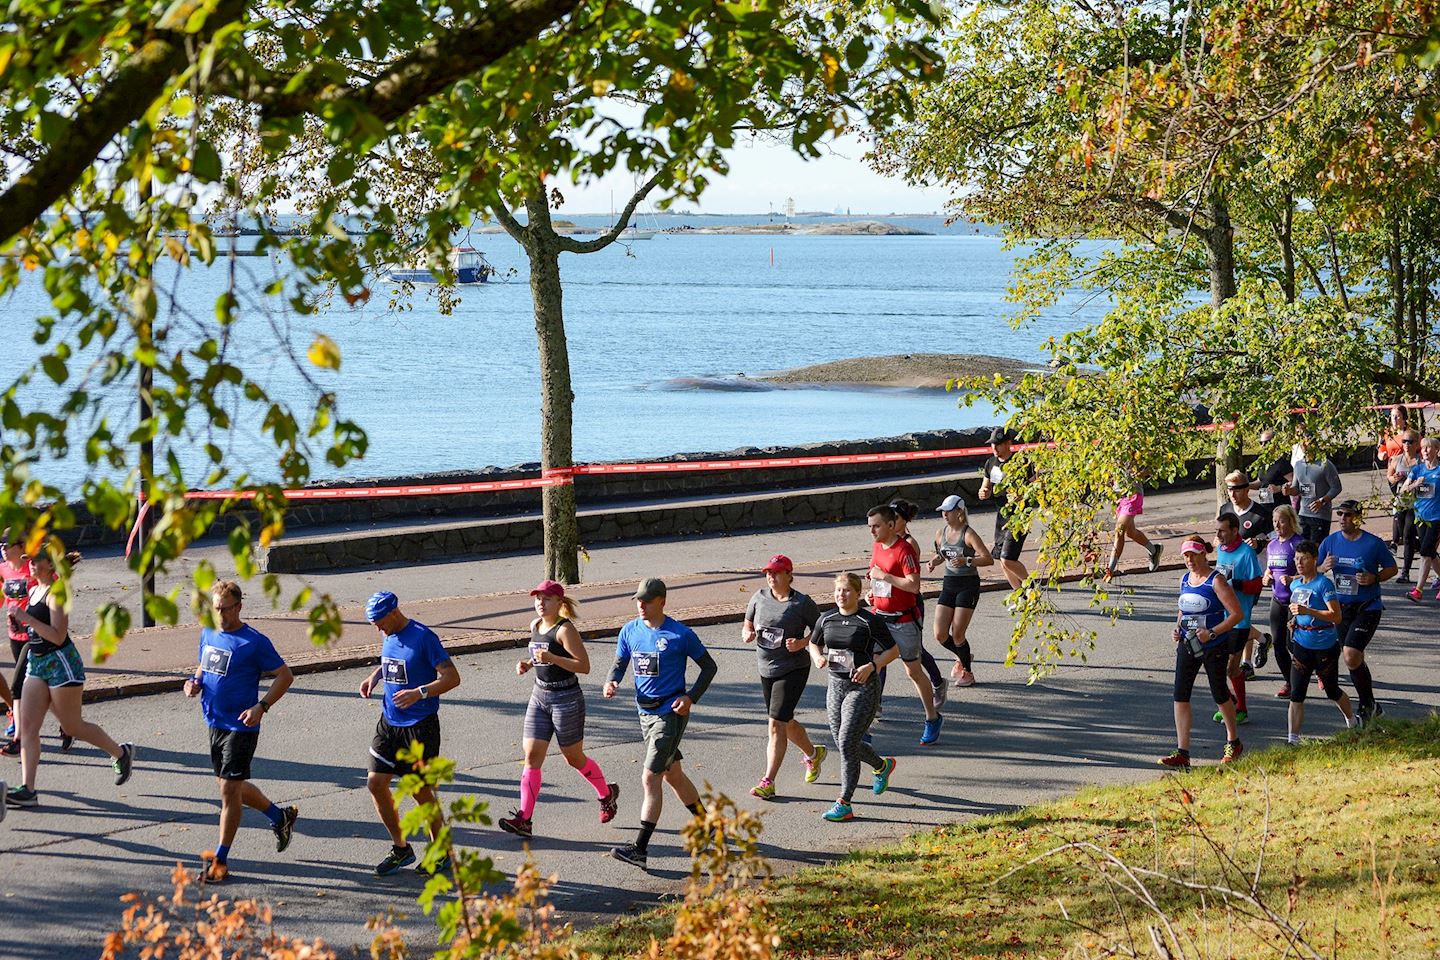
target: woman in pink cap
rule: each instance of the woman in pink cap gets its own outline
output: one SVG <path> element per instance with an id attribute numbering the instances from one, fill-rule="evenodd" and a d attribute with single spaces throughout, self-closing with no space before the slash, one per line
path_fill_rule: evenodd
<path id="1" fill-rule="evenodd" d="M 534 671 L 534 684 L 524 720 L 523 735 L 524 764 L 520 787 L 520 809 L 497 822 L 503 830 L 525 838 L 532 836 L 532 817 L 542 784 L 541 769 L 552 738 L 556 740 L 565 759 L 595 789 L 600 805 L 599 821 L 606 824 L 615 817 L 618 807 L 618 784 L 607 782 L 598 764 L 586 755 L 583 748 L 586 706 L 578 675 L 590 673 L 590 659 L 575 623 L 578 618 L 575 601 L 566 596 L 563 584 L 547 579 L 531 591 L 537 617 L 530 622 L 529 656 L 516 664 L 517 676 Z"/>
<path id="2" fill-rule="evenodd" d="M 766 773 L 751 791 L 753 796 L 770 801 L 776 794 L 775 781 L 790 743 L 794 743 L 803 753 L 806 783 L 813 783 L 818 778 L 826 752 L 825 748 L 813 744 L 803 726 L 794 718 L 795 710 L 808 682 L 811 664 L 808 650 L 809 636 L 820 616 L 817 605 L 810 597 L 793 589 L 793 563 L 785 555 L 774 555 L 763 568 L 767 585 L 753 594 L 747 607 L 742 629 L 742 642 L 756 644 L 760 677 L 769 721 Z"/>

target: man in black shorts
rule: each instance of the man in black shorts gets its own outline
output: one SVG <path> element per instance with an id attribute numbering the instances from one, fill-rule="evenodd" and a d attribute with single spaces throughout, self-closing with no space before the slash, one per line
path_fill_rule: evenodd
<path id="1" fill-rule="evenodd" d="M 260 723 L 293 683 L 293 674 L 267 637 L 241 621 L 242 594 L 238 583 L 223 580 L 212 588 L 211 603 L 218 620 L 218 628 L 203 628 L 199 642 L 199 659 L 196 671 L 183 685 L 187 698 L 200 696 L 202 712 L 208 724 L 212 765 L 222 798 L 217 849 L 202 856 L 202 883 L 220 883 L 228 879 L 228 854 L 246 806 L 262 812 L 270 822 L 276 841 L 276 852 L 283 852 L 290 844 L 298 814 L 296 805 L 281 809 L 250 781 L 252 759 L 257 747 Z M 259 695 L 259 681 L 265 674 L 275 678 L 263 697 Z"/>
<path id="2" fill-rule="evenodd" d="M 1029 530 L 1014 533 L 1008 525 L 1006 490 L 1033 481 L 1033 470 L 1027 468 L 1017 476 L 1010 462 L 1014 455 L 1012 433 L 1003 427 L 996 427 L 989 437 L 992 453 L 982 468 L 982 481 L 979 492 L 979 500 L 994 500 L 996 505 L 995 537 L 991 552 L 1013 590 L 1019 589 L 1029 573 L 1020 558 Z"/>

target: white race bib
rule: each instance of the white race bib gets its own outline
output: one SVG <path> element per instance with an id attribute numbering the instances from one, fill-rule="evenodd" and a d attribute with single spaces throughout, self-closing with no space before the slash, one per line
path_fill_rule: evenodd
<path id="1" fill-rule="evenodd" d="M 547 642 L 533 642 L 529 643 L 529 651 L 532 665 L 538 665 L 542 662 L 539 659 L 539 653 L 548 649 L 549 645 Z"/>
<path id="2" fill-rule="evenodd" d="M 881 580 L 871 580 L 871 593 L 874 598 L 888 598 L 892 596 L 893 585 L 889 581 Z"/>
<path id="3" fill-rule="evenodd" d="M 1436 493 L 1436 486 L 1434 482 L 1426 480 L 1416 486 L 1415 493 L 1418 499 L 1427 499 L 1434 498 Z"/>
<path id="4" fill-rule="evenodd" d="M 853 672 L 855 665 L 854 652 L 848 649 L 832 649 L 827 650 L 826 659 L 831 669 L 836 671 Z"/>
<path id="5" fill-rule="evenodd" d="M 206 673 L 210 673 L 222 677 L 226 675 L 232 658 L 232 651 L 225 649 L 206 645 L 201 657 L 201 670 Z"/>
<path id="6" fill-rule="evenodd" d="M 998 466 L 993 466 L 989 472 L 989 479 L 992 485 L 999 484 L 1003 478 L 1003 469 Z"/>
<path id="7" fill-rule="evenodd" d="M 1297 589 L 1292 592 L 1292 602 L 1301 606 L 1310 607 L 1312 598 L 1312 590 L 1306 588 L 1301 589 Z"/>
<path id="8" fill-rule="evenodd" d="M 1347 596 L 1352 596 L 1357 595 L 1359 591 L 1359 587 L 1356 573 L 1344 573 L 1336 572 L 1335 579 L 1337 593 Z"/>
<path id="9" fill-rule="evenodd" d="M 637 676 L 650 677 L 657 677 L 659 672 L 659 653 L 636 652 L 633 656 L 634 671 Z"/>
<path id="10" fill-rule="evenodd" d="M 757 642 L 760 647 L 773 650 L 781 648 L 784 644 L 785 637 L 782 629 L 778 627 L 762 627 L 757 630 Z"/>

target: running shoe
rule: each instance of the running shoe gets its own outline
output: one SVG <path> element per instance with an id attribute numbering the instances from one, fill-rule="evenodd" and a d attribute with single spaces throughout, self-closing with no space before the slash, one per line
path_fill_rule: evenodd
<path id="1" fill-rule="evenodd" d="M 610 822 L 617 815 L 618 809 L 619 788 L 617 783 L 608 783 L 609 792 L 604 799 L 599 800 L 600 807 L 599 820 L 602 824 Z"/>
<path id="2" fill-rule="evenodd" d="M 18 757 L 21 752 L 21 746 L 18 739 L 11 739 L 2 747 L 0 747 L 0 755 L 14 757 Z"/>
<path id="3" fill-rule="evenodd" d="M 888 791 L 890 778 L 897 765 L 897 760 L 893 757 L 888 757 L 883 760 L 883 765 L 880 769 L 873 771 L 872 792 L 878 796 Z"/>
<path id="4" fill-rule="evenodd" d="M 383 877 L 392 875 L 416 861 L 416 855 L 412 846 L 407 844 L 404 848 L 393 848 L 374 868 L 375 875 Z"/>
<path id="5" fill-rule="evenodd" d="M 938 741 L 940 730 L 944 721 L 943 715 L 938 715 L 934 718 L 925 720 L 920 741 L 920 745 L 932 745 Z"/>
<path id="6" fill-rule="evenodd" d="M 1236 710 L 1236 721 L 1237 725 L 1248 722 L 1248 712 L 1244 710 Z M 1218 710 L 1214 714 L 1212 719 L 1217 723 L 1224 723 L 1224 716 L 1222 712 Z M 1286 696 L 1289 695 L 1287 690 Z"/>
<path id="7" fill-rule="evenodd" d="M 276 853 L 284 852 L 291 843 L 295 823 L 298 818 L 298 806 L 291 805 L 282 810 L 282 822 L 271 827 L 276 839 Z"/>
<path id="8" fill-rule="evenodd" d="M 750 792 L 752 796 L 766 800 L 773 800 L 777 794 L 772 780 L 768 778 L 762 778 Z"/>
<path id="9" fill-rule="evenodd" d="M 526 818 L 518 811 L 512 811 L 510 818 L 502 818 L 497 822 L 501 829 L 507 832 L 523 838 L 530 838 L 533 834 L 533 822 L 531 818 Z"/>
<path id="10" fill-rule="evenodd" d="M 122 755 L 112 761 L 112 768 L 115 773 L 115 785 L 119 786 L 125 784 L 130 778 L 132 773 L 134 760 L 138 750 L 133 743 L 121 743 Z"/>
<path id="11" fill-rule="evenodd" d="M 17 734 L 17 729 L 13 711 L 7 710 L 6 713 L 8 724 L 5 732 L 5 736 L 10 739 L 14 739 Z"/>
<path id="12" fill-rule="evenodd" d="M 449 855 L 445 855 L 435 864 L 433 869 L 427 868 L 424 863 L 424 859 L 417 863 L 414 869 L 417 874 L 424 876 L 432 876 L 450 872 L 452 863 Z"/>
<path id="13" fill-rule="evenodd" d="M 1288 699 L 1290 695 L 1290 688 L 1288 684 L 1282 684 L 1282 686 L 1276 690 L 1275 697 L 1278 699 Z"/>
<path id="14" fill-rule="evenodd" d="M 614 859 L 645 869 L 647 868 L 648 856 L 647 850 L 630 841 L 612 848 L 610 852 Z"/>
<path id="15" fill-rule="evenodd" d="M 1402 573 L 1396 577 L 1393 582 L 1397 584 L 1409 584 L 1413 583 L 1412 578 L 1406 573 Z"/>
<path id="16" fill-rule="evenodd" d="M 1264 667 L 1268 661 L 1269 654 L 1273 641 L 1271 634 L 1266 632 L 1261 635 L 1261 641 L 1257 648 L 1254 663 L 1255 668 L 1258 670 Z"/>
<path id="17" fill-rule="evenodd" d="M 1244 749 L 1242 743 L 1238 740 L 1226 743 L 1222 757 L 1221 762 L 1226 764 L 1236 762 L 1242 754 Z"/>
<path id="18" fill-rule="evenodd" d="M 954 682 L 956 687 L 968 687 L 976 685 L 977 681 L 972 671 L 963 667 Z"/>
<path id="19" fill-rule="evenodd" d="M 804 778 L 806 783 L 813 783 L 817 781 L 821 772 L 821 767 L 827 755 L 828 751 L 824 746 L 816 745 L 814 755 L 804 760 L 805 773 Z"/>
<path id="20" fill-rule="evenodd" d="M 831 822 L 847 822 L 855 819 L 852 806 L 841 801 L 837 800 L 829 809 L 822 814 L 822 819 Z"/>
<path id="21" fill-rule="evenodd" d="M 1164 547 L 1158 543 L 1153 543 L 1148 547 L 1149 557 L 1148 568 L 1150 572 L 1155 572 L 1159 568 Z"/>
<path id="22" fill-rule="evenodd" d="M 59 732 L 60 748 L 62 752 L 68 752 L 74 744 L 74 737 L 66 732 L 62 727 Z"/>
<path id="23" fill-rule="evenodd" d="M 1179 768 L 1188 770 L 1191 766 L 1189 755 L 1182 754 L 1178 748 L 1168 755 L 1160 758 L 1156 761 L 1160 765 L 1172 768 Z"/>
<path id="24" fill-rule="evenodd" d="M 1242 661 L 1240 667 L 1242 676 L 1247 681 L 1253 681 L 1256 677 L 1255 665 L 1248 661 Z"/>
<path id="25" fill-rule="evenodd" d="M 9 789 L 5 794 L 5 803 L 6 807 L 25 808 L 32 808 L 38 806 L 38 792 L 23 786 Z"/>
<path id="26" fill-rule="evenodd" d="M 212 885 L 224 883 L 228 880 L 228 864 L 217 860 L 213 851 L 205 851 L 202 855 L 202 869 L 199 878 L 201 885 Z"/>
<path id="27" fill-rule="evenodd" d="M 1437 590 L 1436 596 L 1436 600 L 1440 602 L 1440 590 Z"/>
<path id="28" fill-rule="evenodd" d="M 938 712 L 946 701 L 948 690 L 948 683 L 946 679 L 942 677 L 938 684 L 934 685 L 932 701 L 934 707 Z"/>
<path id="29" fill-rule="evenodd" d="M 1418 587 L 1406 593 L 1405 596 L 1414 603 L 1421 603 L 1423 599 L 1422 595 Z"/>

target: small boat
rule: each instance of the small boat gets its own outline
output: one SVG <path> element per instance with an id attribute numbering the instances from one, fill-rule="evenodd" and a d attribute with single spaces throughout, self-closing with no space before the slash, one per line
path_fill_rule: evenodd
<path id="1" fill-rule="evenodd" d="M 453 247 L 449 253 L 447 259 L 450 270 L 455 276 L 455 282 L 459 284 L 485 283 L 496 270 L 485 258 L 482 252 L 470 247 Z M 392 281 L 422 284 L 442 283 L 445 277 L 435 274 L 427 263 L 425 257 L 421 255 L 405 265 L 391 269 L 389 276 Z"/>
<path id="2" fill-rule="evenodd" d="M 640 229 L 634 226 L 629 226 L 621 232 L 618 239 L 622 241 L 630 241 L 649 240 L 654 238 L 657 234 L 657 230 Z"/>

